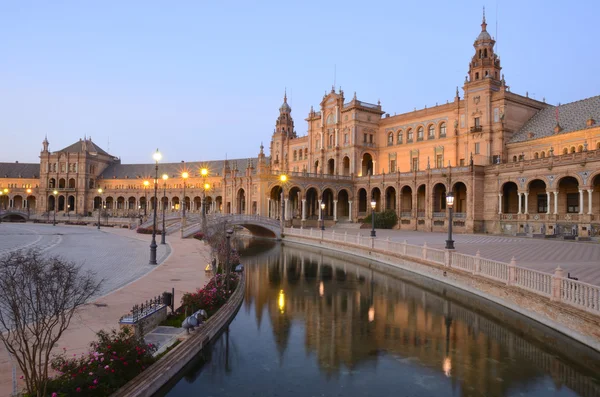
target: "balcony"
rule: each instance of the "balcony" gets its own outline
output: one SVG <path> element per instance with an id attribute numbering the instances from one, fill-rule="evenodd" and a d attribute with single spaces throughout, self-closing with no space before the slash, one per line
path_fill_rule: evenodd
<path id="1" fill-rule="evenodd" d="M 483 129 L 482 126 L 474 126 L 470 128 L 470 132 L 473 133 L 482 132 Z"/>

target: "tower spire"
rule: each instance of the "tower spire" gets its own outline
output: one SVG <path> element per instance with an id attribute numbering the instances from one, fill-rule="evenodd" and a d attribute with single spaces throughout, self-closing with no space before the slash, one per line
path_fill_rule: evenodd
<path id="1" fill-rule="evenodd" d="M 481 27 L 482 25 L 482 31 L 486 31 L 487 23 L 486 24 L 485 9 L 485 5 L 483 8 L 483 15 L 482 22 Z"/>
<path id="2" fill-rule="evenodd" d="M 287 103 L 287 87 L 285 87 L 284 90 L 284 103 Z"/>

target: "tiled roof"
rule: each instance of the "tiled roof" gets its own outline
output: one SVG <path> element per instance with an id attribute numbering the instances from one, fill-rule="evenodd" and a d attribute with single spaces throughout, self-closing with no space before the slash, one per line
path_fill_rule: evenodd
<path id="1" fill-rule="evenodd" d="M 562 130 L 556 134 L 554 131 L 556 124 L 556 106 L 550 106 L 541 110 L 532 117 L 511 139 L 508 143 L 522 142 L 585 129 L 587 128 L 586 123 L 590 116 L 596 121 L 596 126 L 600 121 L 600 96 L 593 97 L 570 103 L 558 106 L 558 114 L 559 124 Z"/>
<path id="2" fill-rule="evenodd" d="M 0 163 L 0 178 L 39 178 L 40 172 L 40 163 L 20 163 L 16 162 L 14 163 Z"/>
<path id="3" fill-rule="evenodd" d="M 196 177 L 201 175 L 199 173 L 201 168 L 205 167 L 209 169 L 209 176 L 223 175 L 224 160 L 217 161 L 197 162 L 173 163 L 159 163 L 159 170 L 158 168 L 159 177 L 166 172 L 171 178 L 180 175 L 184 168 L 190 173 L 190 177 Z M 116 164 L 108 166 L 100 176 L 105 179 L 124 179 L 151 178 L 155 173 L 155 164 Z M 238 159 L 227 160 L 229 164 L 230 169 L 237 169 L 240 176 L 245 175 L 245 171 L 249 160 L 251 160 L 254 168 L 253 174 L 257 171 L 258 158 L 252 158 L 250 159 Z"/>
<path id="4" fill-rule="evenodd" d="M 77 153 L 83 152 L 82 145 L 83 147 L 84 140 L 80 140 L 73 144 L 58 151 L 58 152 Z M 98 146 L 89 139 L 86 139 L 87 143 L 87 152 L 95 152 L 103 155 L 112 156 Z"/>

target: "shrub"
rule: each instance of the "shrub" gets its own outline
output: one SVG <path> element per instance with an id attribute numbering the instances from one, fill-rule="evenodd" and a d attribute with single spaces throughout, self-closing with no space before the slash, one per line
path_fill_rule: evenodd
<path id="1" fill-rule="evenodd" d="M 239 279 L 237 273 L 230 273 L 229 276 L 230 291 L 226 291 L 225 282 L 225 276 L 221 274 L 215 275 L 204 288 L 198 290 L 194 293 L 188 293 L 184 294 L 181 301 L 182 305 L 178 310 L 185 310 L 186 306 L 188 309 L 188 315 L 198 310 L 204 309 L 210 318 L 227 300 L 237 286 Z"/>
<path id="2" fill-rule="evenodd" d="M 397 223 L 398 218 L 394 210 L 386 210 L 382 212 L 375 213 L 375 227 L 381 229 L 392 229 Z M 362 220 L 365 225 L 371 225 L 372 219 L 370 214 Z"/>
<path id="3" fill-rule="evenodd" d="M 144 234 L 152 234 L 153 227 L 151 226 L 149 227 L 138 227 L 136 230 L 137 233 Z M 157 235 L 161 235 L 162 233 L 163 232 L 159 229 L 157 229 L 156 232 Z"/>
<path id="4" fill-rule="evenodd" d="M 204 233 L 200 232 L 198 232 L 193 235 L 193 238 L 199 240 L 203 240 L 205 236 Z"/>
<path id="5" fill-rule="evenodd" d="M 98 340 L 90 344 L 91 349 L 87 354 L 83 354 L 79 357 L 67 358 L 62 354 L 51 361 L 52 368 L 60 374 L 51 380 L 47 390 L 58 395 L 83 395 L 93 397 L 108 396 L 144 370 L 155 361 L 153 354 L 156 350 L 155 345 L 145 343 L 142 337 L 135 336 L 128 326 L 118 331 L 114 329 L 110 332 L 101 331 L 97 333 Z"/>
<path id="6" fill-rule="evenodd" d="M 65 225 L 76 225 L 87 226 L 88 224 L 87 222 L 81 221 L 67 221 L 66 220 Z"/>

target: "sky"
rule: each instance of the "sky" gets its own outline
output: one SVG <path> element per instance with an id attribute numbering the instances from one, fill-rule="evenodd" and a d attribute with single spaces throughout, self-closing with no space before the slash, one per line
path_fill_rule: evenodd
<path id="1" fill-rule="evenodd" d="M 51 151 L 59 150 L 86 136 L 125 163 L 149 163 L 158 147 L 166 162 L 195 161 L 256 157 L 262 141 L 267 150 L 286 88 L 298 136 L 307 135 L 306 117 L 312 104 L 316 110 L 325 92 L 340 85 L 349 101 L 355 91 L 359 100 L 374 103 L 380 100 L 384 111 L 393 115 L 452 100 L 457 86 L 462 87 L 474 49 L 472 45 L 481 29 L 482 9 L 485 5 L 489 32 L 496 40 L 505 78 L 512 91 L 554 104 L 571 102 L 600 94 L 598 33 L 595 21 L 600 13 L 600 1 L 592 0 L 566 2 L 534 0 L 369 2 L 347 1 L 133 1 L 5 1 L 0 2 L 0 162 L 39 162 L 41 143 L 47 135 Z"/>

